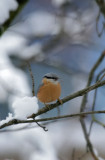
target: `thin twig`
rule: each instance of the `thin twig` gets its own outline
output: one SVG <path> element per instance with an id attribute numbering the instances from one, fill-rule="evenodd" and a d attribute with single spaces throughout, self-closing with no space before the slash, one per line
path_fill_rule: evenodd
<path id="1" fill-rule="evenodd" d="M 48 128 L 47 130 L 45 126 L 43 126 L 37 122 L 36 122 L 39 127 L 43 128 L 44 131 L 48 131 Z"/>
<path id="2" fill-rule="evenodd" d="M 86 87 L 89 87 L 91 83 L 94 76 L 94 73 L 95 71 L 98 67 L 104 58 L 105 54 L 105 49 L 103 52 L 93 67 L 90 72 L 88 80 Z M 80 111 L 83 111 L 85 107 L 87 100 L 87 94 L 85 94 L 83 98 L 81 106 Z"/>
<path id="3" fill-rule="evenodd" d="M 75 160 L 75 148 L 73 148 L 72 155 L 71 156 L 71 160 Z"/>
<path id="4" fill-rule="evenodd" d="M 97 81 L 101 81 L 105 77 L 105 74 L 103 74 L 105 72 L 105 69 L 102 70 L 97 76 L 96 78 L 96 83 Z M 88 136 L 90 136 L 91 130 L 94 122 L 98 122 L 98 121 L 96 121 L 95 116 L 94 115 L 92 115 L 92 120 L 89 128 L 89 133 L 88 133 Z M 97 97 L 97 89 L 95 90 L 95 93 L 94 93 L 93 104 L 92 104 L 92 111 L 94 111 L 95 110 L 96 98 Z M 105 126 L 105 125 L 102 125 L 102 126 Z M 100 78 L 100 76 L 102 77 Z M 102 74 L 103 74 L 103 75 Z M 102 76 L 101 75 L 102 75 Z M 99 123 L 100 124 L 100 123 Z"/>
<path id="5" fill-rule="evenodd" d="M 35 96 L 35 86 L 34 77 L 32 71 L 31 66 L 29 62 L 27 62 L 28 67 L 30 74 L 32 82 L 32 95 Z"/>
<path id="6" fill-rule="evenodd" d="M 38 119 L 33 119 L 29 120 L 31 119 L 27 120 L 29 119 L 25 120 L 13 119 L 8 122 L 1 125 L 0 128 L 1 129 L 15 124 L 28 123 L 40 122 L 47 121 L 57 120 L 62 119 L 74 117 L 78 117 L 78 116 L 82 118 L 87 115 L 96 114 L 105 114 L 105 110 L 98 110 L 100 111 L 95 111 L 83 112 L 74 114 L 66 115 L 61 116 L 57 117 L 44 118 Z"/>
<path id="7" fill-rule="evenodd" d="M 99 31 L 98 26 L 99 21 L 101 12 L 100 13 L 100 9 L 97 17 L 96 20 L 96 30 L 98 37 L 101 37 L 103 33 L 105 25 L 104 27 L 104 23 L 103 23 L 101 31 Z"/>
<path id="8" fill-rule="evenodd" d="M 95 160 L 99 160 L 97 156 L 95 155 L 93 147 L 91 142 L 87 133 L 87 131 L 85 123 L 82 119 L 82 117 L 80 120 L 84 134 L 85 138 L 87 142 L 87 147 L 89 150 L 91 154 L 94 159 Z"/>
<path id="9" fill-rule="evenodd" d="M 85 124 L 85 123 L 84 119 L 80 117 L 80 121 L 81 125 L 84 135 L 85 138 L 87 143 L 87 146 L 91 154 L 94 159 L 94 160 L 98 160 L 98 159 L 94 152 L 92 144 L 89 138 Z M 105 50 L 104 50 L 99 58 L 91 70 L 89 76 L 88 81 L 86 87 L 89 87 L 91 85 L 92 79 L 93 79 L 95 70 L 96 70 L 104 58 L 105 54 Z M 87 100 L 87 94 L 85 94 L 82 101 L 80 109 L 80 112 L 83 112 L 85 108 Z M 101 83 L 99 82 L 101 81 L 97 82 L 97 83 Z"/>

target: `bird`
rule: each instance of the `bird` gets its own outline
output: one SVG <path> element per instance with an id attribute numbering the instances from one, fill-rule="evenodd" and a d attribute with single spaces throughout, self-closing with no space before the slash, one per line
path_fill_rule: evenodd
<path id="1" fill-rule="evenodd" d="M 48 73 L 44 75 L 42 79 L 42 83 L 39 87 L 37 94 L 37 96 L 38 100 L 46 105 L 52 102 L 57 100 L 58 101 L 62 104 L 62 102 L 59 97 L 60 97 L 61 93 L 61 85 L 59 81 L 59 77 L 54 73 Z"/>

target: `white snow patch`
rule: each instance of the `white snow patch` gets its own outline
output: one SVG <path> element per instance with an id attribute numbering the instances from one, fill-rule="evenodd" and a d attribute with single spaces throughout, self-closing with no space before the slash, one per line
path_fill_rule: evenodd
<path id="1" fill-rule="evenodd" d="M 72 0 L 52 0 L 52 4 L 56 6 L 56 7 L 60 7 L 62 5 L 67 2 L 70 2 Z"/>
<path id="2" fill-rule="evenodd" d="M 19 4 L 15 1 L 17 0 L 0 0 L 0 24 L 4 23 L 9 17 L 9 12 L 17 9 L 18 5 Z"/>
<path id="3" fill-rule="evenodd" d="M 0 126 L 4 124 L 5 123 L 7 123 L 14 118 L 12 114 L 13 113 L 8 113 L 8 117 L 5 118 L 7 119 L 0 121 Z"/>
<path id="4" fill-rule="evenodd" d="M 32 114 L 37 112 L 39 107 L 38 106 L 38 101 L 36 97 L 26 97 L 28 96 L 21 98 L 17 98 L 14 102 L 12 106 L 14 110 L 14 115 L 15 113 L 14 117 L 18 119 L 28 119 L 26 118 Z"/>
<path id="5" fill-rule="evenodd" d="M 57 21 L 56 17 L 52 14 L 51 14 L 48 12 L 37 12 L 35 13 L 30 15 L 27 20 L 26 22 L 32 33 L 36 35 L 44 35 L 51 34 L 49 35 L 54 34 L 58 34 L 60 30 L 60 26 Z"/>

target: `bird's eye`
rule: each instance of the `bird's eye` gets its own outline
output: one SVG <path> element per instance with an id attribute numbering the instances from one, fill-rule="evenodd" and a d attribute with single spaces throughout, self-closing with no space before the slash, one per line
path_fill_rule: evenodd
<path id="1" fill-rule="evenodd" d="M 54 77 L 54 79 L 53 77 L 54 81 L 57 81 L 57 78 Z"/>

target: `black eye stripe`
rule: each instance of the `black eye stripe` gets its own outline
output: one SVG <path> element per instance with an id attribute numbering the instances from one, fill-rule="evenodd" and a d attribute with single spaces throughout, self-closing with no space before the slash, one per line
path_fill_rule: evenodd
<path id="1" fill-rule="evenodd" d="M 58 78 L 56 77 L 44 76 L 44 78 L 56 80 L 58 80 Z"/>

